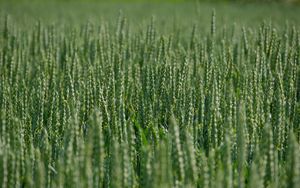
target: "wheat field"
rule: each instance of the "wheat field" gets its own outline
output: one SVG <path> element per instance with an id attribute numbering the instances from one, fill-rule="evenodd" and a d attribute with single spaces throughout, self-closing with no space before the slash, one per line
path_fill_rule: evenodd
<path id="1" fill-rule="evenodd" d="M 6 3 L 1 7 L 0 46 L 0 181 L 1 187 L 63 187 L 162 188 L 174 187 L 182 188 L 197 187 L 243 188 L 278 187 L 297 188 L 300 184 L 300 36 L 298 12 L 300 7 L 284 5 L 271 5 L 272 11 L 265 7 L 254 10 L 259 5 L 203 4 L 128 4 L 120 5 L 74 4 L 64 8 L 67 3 L 41 5 L 12 4 Z"/>

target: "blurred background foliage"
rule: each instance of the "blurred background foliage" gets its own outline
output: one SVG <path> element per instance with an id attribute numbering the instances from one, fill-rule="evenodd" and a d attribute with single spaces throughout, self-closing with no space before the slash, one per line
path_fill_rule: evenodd
<path id="1" fill-rule="evenodd" d="M 300 0 L 0 0 L 0 2 L 56 2 L 54 1 L 61 2 L 149 2 L 147 3 L 156 2 L 214 2 L 212 3 L 219 2 L 226 2 L 245 3 L 254 3 L 252 2 L 259 3 L 300 3 Z"/>
<path id="2" fill-rule="evenodd" d="M 218 29 L 225 27 L 230 27 L 235 23 L 238 25 L 256 26 L 264 21 L 271 21 L 274 26 L 277 24 L 282 26 L 287 22 L 296 26 L 300 25 L 300 8 L 295 0 L 238 0 L 167 0 L 112 0 L 110 1 L 104 0 L 14 0 L 0 0 L 0 16 L 9 15 L 15 24 L 22 24 L 26 27 L 32 27 L 33 20 L 42 20 L 45 24 L 50 23 L 65 25 L 79 25 L 86 22 L 87 20 L 93 23 L 98 24 L 103 21 L 114 24 L 121 10 L 129 21 L 130 27 L 139 27 L 144 25 L 143 21 L 148 22 L 150 17 L 154 15 L 159 29 L 169 30 L 173 30 L 175 26 L 183 30 L 189 30 L 190 24 L 197 24 L 199 28 L 209 30 L 210 19 L 212 10 L 215 9 L 217 13 L 217 23 Z M 288 3 L 279 3 L 281 2 L 290 2 Z"/>

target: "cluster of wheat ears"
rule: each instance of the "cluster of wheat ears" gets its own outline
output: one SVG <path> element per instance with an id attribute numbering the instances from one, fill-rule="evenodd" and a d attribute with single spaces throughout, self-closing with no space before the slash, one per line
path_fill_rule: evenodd
<path id="1" fill-rule="evenodd" d="M 89 23 L 83 25 L 79 28 L 57 28 L 53 25 L 37 21 L 36 26 L 25 30 L 12 22 L 9 16 L 3 19 L 0 41 L 0 182 L 2 187 L 125 187 L 161 188 L 168 187 L 240 187 L 286 187 L 291 188 L 300 186 L 300 31 L 290 24 L 280 30 L 274 28 L 271 23 L 263 22 L 260 27 L 254 28 L 241 27 L 222 29 L 216 28 L 216 17 L 213 11 L 210 33 L 200 34 L 196 24 L 189 36 L 180 38 L 176 33 L 161 34 L 157 29 L 154 19 L 149 20 L 142 32 L 130 28 L 125 17 L 121 15 L 115 25 L 111 27 L 107 24 L 96 25 Z"/>

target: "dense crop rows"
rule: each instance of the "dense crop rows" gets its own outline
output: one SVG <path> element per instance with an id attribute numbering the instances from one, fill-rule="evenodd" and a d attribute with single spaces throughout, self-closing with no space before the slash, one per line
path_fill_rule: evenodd
<path id="1" fill-rule="evenodd" d="M 210 33 L 199 32 L 197 25 L 193 26 L 192 32 L 189 37 L 180 37 L 176 33 L 160 35 L 153 18 L 142 31 L 132 30 L 122 14 L 115 26 L 86 24 L 78 28 L 58 28 L 38 22 L 32 29 L 22 29 L 9 20 L 9 16 L 4 19 L 0 39 L 0 181 L 2 187 L 185 187 L 296 187 L 300 185 L 300 36 L 298 28 L 288 25 L 278 32 L 271 24 L 266 22 L 255 28 L 240 27 L 216 28 L 216 17 L 213 12 Z"/>

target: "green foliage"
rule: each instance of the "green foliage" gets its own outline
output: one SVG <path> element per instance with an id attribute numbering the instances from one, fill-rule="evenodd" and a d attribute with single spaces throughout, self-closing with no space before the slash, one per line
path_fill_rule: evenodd
<path id="1" fill-rule="evenodd" d="M 130 21 L 120 12 L 117 22 L 113 24 L 104 22 L 97 24 L 89 22 L 75 25 L 48 24 L 42 21 L 37 21 L 34 27 L 23 27 L 13 21 L 10 16 L 3 17 L 0 39 L 0 183 L 2 187 L 225 187 L 297 187 L 300 182 L 300 94 L 300 33 L 297 27 L 289 24 L 274 26 L 266 21 L 255 27 L 248 27 L 238 24 L 229 27 L 218 23 L 218 11 L 212 10 L 210 26 L 206 31 L 196 24 L 190 26 L 182 35 L 177 27 L 161 32 L 162 25 L 158 24 L 157 18 L 153 17 L 143 24 L 141 29 L 130 25 Z"/>

